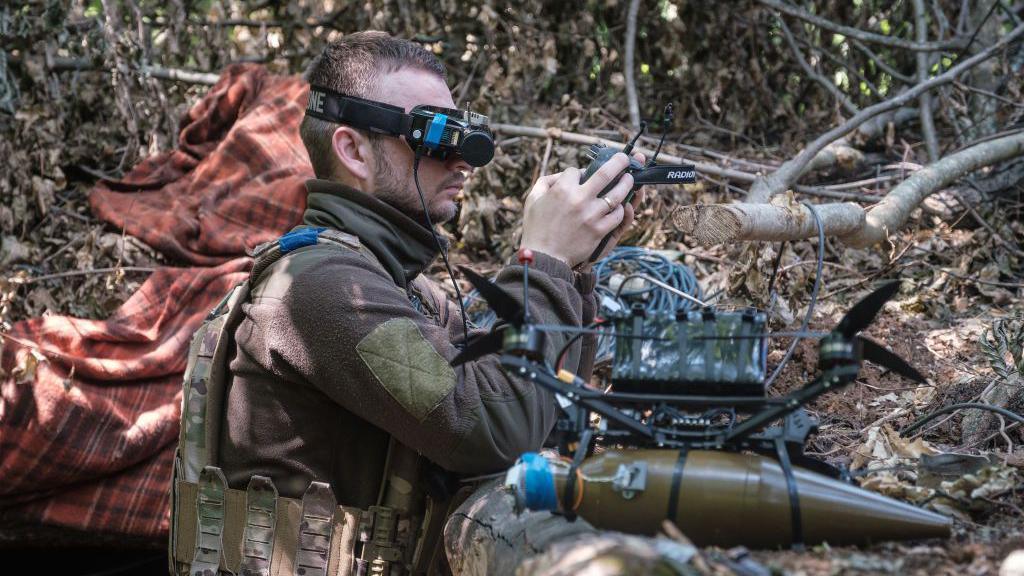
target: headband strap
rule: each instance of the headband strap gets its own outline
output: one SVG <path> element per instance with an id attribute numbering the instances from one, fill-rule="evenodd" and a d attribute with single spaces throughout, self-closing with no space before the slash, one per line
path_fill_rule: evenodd
<path id="1" fill-rule="evenodd" d="M 352 96 L 337 93 L 319 86 L 311 86 L 305 114 L 325 121 L 344 124 L 373 132 L 396 136 L 406 134 L 411 121 L 410 116 L 400 107 Z"/>

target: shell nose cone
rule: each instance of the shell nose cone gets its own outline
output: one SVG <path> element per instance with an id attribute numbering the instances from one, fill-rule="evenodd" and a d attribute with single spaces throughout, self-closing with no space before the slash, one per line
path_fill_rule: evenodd
<path id="1" fill-rule="evenodd" d="M 788 487 L 784 473 L 776 460 L 759 456 L 706 451 L 690 452 L 681 480 L 680 493 L 679 525 L 695 542 L 725 546 L 742 545 L 754 548 L 771 548 L 791 545 L 794 539 Z M 813 545 L 826 542 L 832 545 L 864 545 L 883 541 L 920 539 L 950 536 L 952 522 L 949 518 L 801 468 L 794 468 L 804 543 Z"/>
<path id="2" fill-rule="evenodd" d="M 796 469 L 802 514 L 806 531 L 820 536 L 822 540 L 836 544 L 861 544 L 890 540 L 918 539 L 938 537 L 945 538 L 950 536 L 952 525 L 951 518 L 906 503 L 807 471 Z M 773 482 L 785 482 L 780 469 L 775 465 L 778 476 L 771 474 Z"/>

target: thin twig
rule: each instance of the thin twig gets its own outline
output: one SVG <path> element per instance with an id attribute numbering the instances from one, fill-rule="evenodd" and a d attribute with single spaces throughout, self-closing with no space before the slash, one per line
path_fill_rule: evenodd
<path id="1" fill-rule="evenodd" d="M 850 38 L 855 38 L 861 41 L 909 50 L 929 52 L 942 51 L 958 48 L 964 45 L 964 41 L 958 40 L 935 42 L 915 42 L 903 39 L 886 36 L 838 24 L 797 7 L 778 0 L 758 0 L 761 4 L 820 27 L 843 35 Z"/>
<path id="2" fill-rule="evenodd" d="M 992 98 L 1014 107 L 1020 108 L 1024 108 L 1024 103 L 1002 96 L 993 92 L 962 83 L 954 80 L 953 85 L 960 89 L 972 92 Z"/>
<path id="3" fill-rule="evenodd" d="M 539 177 L 544 177 L 547 173 L 547 169 L 550 158 L 551 153 L 553 144 L 553 139 L 549 138 L 547 140 L 545 149 L 540 167 Z"/>
<path id="4" fill-rule="evenodd" d="M 833 96 L 843 108 L 845 110 L 852 115 L 857 113 L 858 109 L 842 91 L 833 82 L 822 75 L 809 64 L 802 53 L 788 26 L 782 18 L 779 18 L 779 24 L 786 42 L 795 57 L 797 62 L 811 80 L 817 83 Z"/>
<path id="5" fill-rule="evenodd" d="M 974 442 L 968 445 L 957 448 L 957 451 L 968 450 L 984 444 L 1001 434 L 997 431 L 992 433 L 988 436 L 980 440 Z M 1007 426 L 1005 430 L 1010 431 L 1015 429 L 1020 426 L 1020 422 L 1014 422 Z M 952 418 L 955 414 L 951 414 L 946 418 Z M 915 435 L 917 437 L 925 432 L 922 432 Z M 929 430 L 934 429 L 932 426 Z M 941 421 L 945 422 L 946 420 Z"/>
<path id="6" fill-rule="evenodd" d="M 1024 252 L 1018 246 L 1003 238 L 1001 234 L 997 231 L 977 212 L 972 203 L 967 200 L 962 193 L 956 193 L 956 199 L 971 215 L 978 223 L 988 230 L 995 240 L 1015 255 L 1024 258 Z M 970 185 L 970 179 L 965 179 L 967 180 Z"/>
<path id="7" fill-rule="evenodd" d="M 863 82 L 870 89 L 872 93 L 877 95 L 881 92 L 876 85 L 855 67 L 835 56 L 828 50 L 820 46 L 815 46 L 808 39 L 798 38 L 797 42 L 827 59 L 856 77 L 859 81 Z"/>
<path id="8" fill-rule="evenodd" d="M 1013 288 L 1017 289 L 1024 288 L 1024 284 L 1020 283 L 1013 283 L 985 280 L 980 278 L 962 275 L 945 269 L 939 266 L 923 261 L 921 261 L 920 264 L 961 280 L 985 285 L 989 285 L 999 287 Z"/>
<path id="9" fill-rule="evenodd" d="M 901 82 L 909 84 L 914 82 L 914 78 L 900 72 L 884 61 L 884 59 L 876 54 L 861 42 L 855 39 L 849 38 L 850 43 L 874 62 L 884 72 L 888 74 L 895 79 L 900 80 Z"/>
<path id="10" fill-rule="evenodd" d="M 925 141 L 929 162 L 933 163 L 937 161 L 939 156 L 939 149 L 931 107 L 931 93 L 926 91 L 919 96 L 919 103 L 920 119 L 923 137 Z M 919 43 L 926 43 L 927 39 L 926 13 L 923 0 L 912 0 L 915 16 L 915 21 L 914 25 L 916 38 Z M 929 55 L 924 52 L 916 52 L 917 73 L 916 80 L 920 83 L 927 81 L 929 72 Z"/>
<path id="11" fill-rule="evenodd" d="M 43 281 L 68 277 L 86 275 L 97 274 L 116 273 L 116 271 L 154 273 L 158 268 L 146 267 L 123 266 L 121 267 L 111 267 L 82 270 L 75 270 L 22 279 L 14 278 L 11 283 L 27 285 Z"/>
<path id="12" fill-rule="evenodd" d="M 627 18 L 625 45 L 624 67 L 625 85 L 631 125 L 635 128 L 640 125 L 640 117 L 636 91 L 634 73 L 635 45 L 639 0 L 631 0 L 628 11 Z"/>
<path id="13" fill-rule="evenodd" d="M 154 78 L 178 81 L 194 84 L 213 85 L 219 80 L 219 76 L 215 74 L 181 69 L 156 66 L 144 66 L 139 69 L 145 74 Z M 46 63 L 51 71 L 107 71 L 108 68 L 83 58 L 54 57 Z M 11 62 L 20 63 L 26 58 L 19 56 L 8 56 Z"/>

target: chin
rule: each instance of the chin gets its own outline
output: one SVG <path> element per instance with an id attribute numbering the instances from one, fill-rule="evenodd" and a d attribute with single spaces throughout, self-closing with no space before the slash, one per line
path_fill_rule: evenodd
<path id="1" fill-rule="evenodd" d="M 432 221 L 436 224 L 444 224 L 454 219 L 458 212 L 458 207 L 455 202 L 447 201 L 438 206 L 431 207 L 430 216 Z"/>
<path id="2" fill-rule="evenodd" d="M 436 224 L 440 224 L 452 221 L 459 213 L 459 205 L 449 199 L 444 201 L 430 206 L 430 220 Z"/>

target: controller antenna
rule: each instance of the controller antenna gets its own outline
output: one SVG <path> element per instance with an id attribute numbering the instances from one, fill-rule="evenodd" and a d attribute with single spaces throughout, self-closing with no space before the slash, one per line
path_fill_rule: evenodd
<path id="1" fill-rule="evenodd" d="M 622 151 L 628 156 L 631 154 L 635 144 L 644 132 L 646 130 L 647 124 L 645 121 L 641 121 L 638 133 L 634 137 Z"/>
<path id="2" fill-rule="evenodd" d="M 661 150 L 667 134 L 671 125 L 674 116 L 672 103 L 668 103 L 665 107 L 662 123 L 662 134 L 657 148 L 652 158 L 648 162 L 646 166 L 650 167 L 654 165 Z"/>

